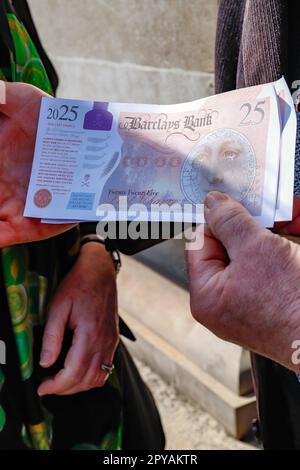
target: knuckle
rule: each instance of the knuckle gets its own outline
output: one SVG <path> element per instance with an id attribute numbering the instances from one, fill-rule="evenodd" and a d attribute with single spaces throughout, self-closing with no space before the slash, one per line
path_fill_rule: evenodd
<path id="1" fill-rule="evenodd" d="M 241 209 L 238 205 L 234 205 L 227 207 L 225 212 L 222 205 L 213 213 L 213 220 L 214 226 L 217 230 L 221 230 L 225 226 L 234 225 L 235 232 L 243 231 L 243 225 L 244 218 Z"/>
<path id="2" fill-rule="evenodd" d="M 71 385 L 74 385 L 78 383 L 78 370 L 76 369 L 67 369 L 67 373 L 68 381 Z"/>
<path id="3" fill-rule="evenodd" d="M 108 350 L 109 350 L 113 351 L 116 347 L 119 342 L 119 335 L 118 331 L 113 331 L 110 337 L 110 339 L 108 345 Z"/>
<path id="4" fill-rule="evenodd" d="M 86 392 L 92 389 L 93 388 L 93 384 L 89 383 L 83 383 L 85 384 L 81 384 L 80 387 L 80 391 L 82 391 Z"/>
<path id="5" fill-rule="evenodd" d="M 254 250 L 261 255 L 266 255 L 273 254 L 273 252 L 279 248 L 279 244 L 281 244 L 281 240 L 279 236 L 273 235 L 269 232 L 263 232 L 263 233 L 258 236 L 259 237 L 254 238 L 252 243 L 249 243 L 249 248 L 251 248 L 254 252 Z"/>
<path id="6" fill-rule="evenodd" d="M 102 377 L 97 380 L 94 386 L 96 388 L 100 388 L 104 386 L 109 376 L 104 376 L 106 377 Z"/>
<path id="7" fill-rule="evenodd" d="M 101 325 L 99 325 L 99 323 L 95 321 L 91 321 L 88 325 L 85 325 L 85 329 L 84 333 L 88 342 L 90 343 L 94 343 L 101 335 Z"/>
<path id="8" fill-rule="evenodd" d="M 286 268 L 293 257 L 292 254 L 292 244 L 288 240 L 270 232 L 267 231 L 262 234 L 252 243 L 248 246 L 249 259 L 254 259 L 254 253 L 256 260 L 264 261 L 264 265 L 266 269 L 279 270 L 286 269 Z M 276 263 L 273 261 L 276 260 Z"/>
<path id="9" fill-rule="evenodd" d="M 52 346 L 57 346 L 59 343 L 60 339 L 59 335 L 51 332 L 47 332 L 47 330 L 44 335 L 44 341 L 47 345 Z"/>

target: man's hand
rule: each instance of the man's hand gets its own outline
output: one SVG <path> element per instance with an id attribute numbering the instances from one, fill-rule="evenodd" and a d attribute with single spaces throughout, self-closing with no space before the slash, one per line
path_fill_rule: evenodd
<path id="1" fill-rule="evenodd" d="M 187 261 L 190 284 L 191 308 L 194 318 L 222 338 L 236 343 L 270 358 L 291 369 L 299 371 L 299 367 L 292 362 L 293 342 L 300 339 L 300 248 L 295 244 L 259 226 L 250 215 L 240 204 L 224 194 L 212 191 L 207 197 L 205 203 L 205 217 L 208 224 L 205 228 L 205 238 L 203 250 L 187 252 Z"/>
<path id="2" fill-rule="evenodd" d="M 47 95 L 34 86 L 18 83 L 7 83 L 0 80 L 0 248 L 6 246 L 48 238 L 69 229 L 73 225 L 63 225 L 41 224 L 39 219 L 29 218 L 24 218 L 23 213 L 33 158 L 35 142 L 41 98 Z"/>
<path id="3" fill-rule="evenodd" d="M 101 364 L 112 364 L 115 351 L 119 341 L 115 272 L 114 266 L 110 254 L 106 252 L 105 248 L 97 243 L 91 242 L 82 246 L 80 255 L 76 264 L 63 281 L 52 301 L 49 310 L 47 323 L 45 329 L 41 357 L 41 366 L 50 367 L 57 359 L 61 351 L 62 343 L 66 326 L 71 328 L 74 333 L 72 345 L 66 356 L 64 367 L 55 376 L 43 381 L 38 390 L 39 395 L 53 394 L 64 395 L 73 394 L 93 388 L 103 386 L 108 376 L 106 371 L 101 370 Z"/>

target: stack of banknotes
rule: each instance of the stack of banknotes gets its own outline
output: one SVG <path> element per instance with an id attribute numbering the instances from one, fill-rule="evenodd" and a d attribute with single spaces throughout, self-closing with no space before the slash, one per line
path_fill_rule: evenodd
<path id="1" fill-rule="evenodd" d="M 145 221 L 204 222 L 203 202 L 207 193 L 213 190 L 224 192 L 241 202 L 261 225 L 272 228 L 274 221 L 288 221 L 292 217 L 296 118 L 293 102 L 284 78 L 275 82 L 233 91 L 182 104 L 166 105 L 133 104 L 46 98 L 42 98 L 33 164 L 24 215 L 39 218 L 46 223 L 85 221 Z"/>

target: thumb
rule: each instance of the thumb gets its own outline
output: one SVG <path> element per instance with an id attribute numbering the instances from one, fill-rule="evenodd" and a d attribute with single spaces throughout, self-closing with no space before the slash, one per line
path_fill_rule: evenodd
<path id="1" fill-rule="evenodd" d="M 6 89 L 5 82 L 1 80 L 0 81 L 0 105 L 2 105 L 6 103 Z"/>
<path id="2" fill-rule="evenodd" d="M 64 334 L 70 310 L 70 306 L 68 302 L 64 302 L 61 304 L 56 303 L 51 306 L 49 310 L 48 317 L 43 337 L 41 354 L 40 359 L 40 365 L 43 367 L 50 367 L 57 359 L 61 351 Z"/>
<path id="3" fill-rule="evenodd" d="M 205 219 L 214 237 L 219 240 L 226 249 L 230 259 L 236 257 L 243 245 L 250 241 L 260 233 L 265 230 L 258 224 L 244 207 L 238 202 L 226 194 L 212 190 L 207 196 L 205 200 Z"/>
<path id="4" fill-rule="evenodd" d="M 27 90 L 28 85 L 17 83 L 12 83 L 0 80 L 0 112 L 4 114 L 9 117 L 16 113 L 20 107 L 22 103 L 21 97 Z"/>
<path id="5" fill-rule="evenodd" d="M 22 83 L 13 83 L 0 80 L 0 113 L 2 113 L 8 117 L 12 116 L 22 108 L 30 103 L 33 103 L 39 105 L 40 101 L 43 96 L 49 96 L 41 90 L 30 84 Z"/>

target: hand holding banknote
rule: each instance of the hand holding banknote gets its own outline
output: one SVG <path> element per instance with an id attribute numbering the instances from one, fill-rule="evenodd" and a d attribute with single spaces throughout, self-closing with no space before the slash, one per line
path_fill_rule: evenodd
<path id="1" fill-rule="evenodd" d="M 2 103 L 0 107 L 1 124 L 0 133 L 1 157 L 0 190 L 0 246 L 46 238 L 64 231 L 77 221 L 146 221 L 169 220 L 173 222 L 204 222 L 203 201 L 209 191 L 216 190 L 226 193 L 241 202 L 261 225 L 272 227 L 275 221 L 290 221 L 292 213 L 294 152 L 296 121 L 291 95 L 283 78 L 276 82 L 238 90 L 186 103 L 166 106 L 57 99 L 51 98 L 32 86 L 21 84 L 1 84 Z M 34 161 L 31 169 L 34 148 Z"/>
<path id="2" fill-rule="evenodd" d="M 178 222 L 204 222 L 203 201 L 208 192 L 214 190 L 226 193 L 243 204 L 260 224 L 266 227 L 272 227 L 275 221 L 290 220 L 292 213 L 293 191 L 294 154 L 296 119 L 292 99 L 284 78 L 276 82 L 237 90 L 185 103 L 170 105 L 157 105 L 75 100 L 47 98 L 42 100 L 38 128 L 34 160 L 24 215 L 41 218 L 48 223 L 54 223 L 78 220 L 127 221 L 148 221 L 167 220 Z"/>
<path id="3" fill-rule="evenodd" d="M 62 232 L 68 229 L 71 225 L 47 225 L 40 223 L 39 219 L 23 217 L 24 207 L 33 158 L 36 134 L 41 98 L 48 95 L 31 85 L 0 82 L 0 203 L 0 247 L 26 242 L 44 239 Z"/>
<path id="4" fill-rule="evenodd" d="M 299 292 L 300 278 L 300 249 L 298 245 L 259 226 L 242 205 L 222 193 L 211 192 L 206 199 L 205 213 L 207 224 L 203 250 L 187 252 L 187 259 L 190 284 L 191 308 L 194 318 L 223 339 L 239 344 L 246 348 L 272 359 L 288 368 L 299 372 L 299 361 L 294 359 L 294 350 L 299 346 L 300 330 L 300 296 Z M 290 224 L 290 232 L 295 234 L 298 230 Z"/>

